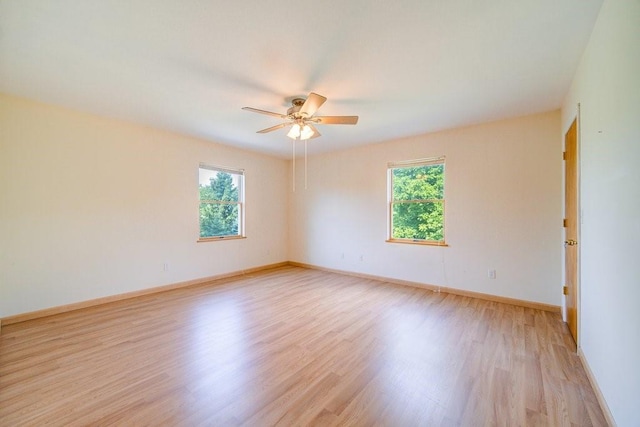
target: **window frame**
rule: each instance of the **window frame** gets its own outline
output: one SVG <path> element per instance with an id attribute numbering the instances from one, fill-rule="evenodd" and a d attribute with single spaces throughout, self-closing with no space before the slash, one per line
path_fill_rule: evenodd
<path id="1" fill-rule="evenodd" d="M 203 163 L 199 163 L 198 174 L 200 176 L 200 170 L 204 169 L 209 171 L 226 173 L 234 176 L 238 176 L 238 183 L 237 187 L 238 193 L 238 201 L 227 201 L 211 199 L 212 200 L 204 200 L 200 199 L 200 181 L 198 177 L 198 237 L 197 242 L 206 242 L 227 240 L 242 239 L 246 238 L 245 229 L 246 229 L 245 220 L 245 169 L 216 166 Z M 238 230 L 237 234 L 204 237 L 200 236 L 202 229 L 200 221 L 200 208 L 203 202 L 206 203 L 220 205 L 237 205 L 238 209 Z"/>
<path id="2" fill-rule="evenodd" d="M 445 239 L 446 233 L 446 183 L 446 176 L 445 155 L 440 157 L 426 158 L 403 161 L 391 162 L 387 164 L 387 187 L 388 192 L 387 197 L 387 237 L 386 242 L 436 246 L 448 246 Z M 393 208 L 396 203 L 441 203 L 443 212 L 442 225 L 442 240 L 413 239 L 409 238 L 393 238 Z M 443 165 L 443 190 L 442 199 L 426 199 L 398 200 L 394 200 L 393 172 L 395 169 L 406 168 L 411 168 L 425 166 L 433 166 L 436 165 Z"/>

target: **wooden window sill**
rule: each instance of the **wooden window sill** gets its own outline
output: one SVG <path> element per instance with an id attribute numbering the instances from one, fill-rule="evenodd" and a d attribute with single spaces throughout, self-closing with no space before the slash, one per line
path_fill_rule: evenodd
<path id="1" fill-rule="evenodd" d="M 386 242 L 389 243 L 398 243 L 407 244 L 422 245 L 433 246 L 448 247 L 449 245 L 443 242 L 427 241 L 417 239 L 413 240 L 409 239 L 387 239 Z"/>
<path id="2" fill-rule="evenodd" d="M 211 242 L 216 241 L 235 240 L 242 239 L 246 239 L 246 236 L 219 236 L 215 237 L 207 237 L 199 238 L 196 243 Z"/>

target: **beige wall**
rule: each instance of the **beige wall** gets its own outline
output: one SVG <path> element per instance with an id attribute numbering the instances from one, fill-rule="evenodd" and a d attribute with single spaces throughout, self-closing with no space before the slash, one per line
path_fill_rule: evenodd
<path id="1" fill-rule="evenodd" d="M 639 261 L 640 228 L 640 3 L 636 0 L 605 0 L 584 55 L 562 109 L 562 128 L 565 132 L 577 114 L 577 103 L 581 105 L 580 136 L 580 192 L 582 219 L 580 239 L 581 313 L 579 325 L 580 346 L 618 426 L 637 426 L 640 422 L 638 403 L 640 399 L 640 309 L 640 265 Z"/>
<path id="2" fill-rule="evenodd" d="M 290 260 L 324 267 L 454 288 L 556 305 L 561 304 L 562 212 L 560 112 L 547 113 L 403 139 L 346 151 L 310 157 L 308 165 L 308 189 L 304 190 L 303 163 L 298 161 L 296 191 L 291 198 L 290 223 Z M 386 167 L 388 162 L 438 156 L 446 155 L 446 238 L 449 248 L 386 243 L 387 215 L 386 199 L 387 195 Z M 497 270 L 497 278 L 491 281 L 487 274 L 489 269 Z"/>
<path id="3" fill-rule="evenodd" d="M 6 96 L 0 96 L 0 317 L 229 272 L 287 260 L 287 206 L 288 190 L 287 165 L 285 161 L 171 133 Z M 198 244 L 198 166 L 200 162 L 246 169 L 247 239 Z M 169 270 L 164 272 L 163 263 L 168 263 Z"/>
<path id="4" fill-rule="evenodd" d="M 292 193 L 289 168 L 285 161 L 167 132 L 7 96 L 0 96 L 0 182 L 3 200 L 0 206 L 0 317 L 229 272 L 291 259 L 320 266 L 558 305 L 561 269 L 559 219 L 561 215 L 559 112 L 553 112 L 383 143 L 309 158 L 309 188 L 305 191 L 302 163 L 298 163 L 297 191 Z M 447 248 L 386 243 L 386 162 L 441 155 L 447 155 Z M 247 169 L 247 240 L 197 244 L 197 167 L 200 162 Z M 487 269 L 497 270 L 497 279 L 488 279 Z"/>

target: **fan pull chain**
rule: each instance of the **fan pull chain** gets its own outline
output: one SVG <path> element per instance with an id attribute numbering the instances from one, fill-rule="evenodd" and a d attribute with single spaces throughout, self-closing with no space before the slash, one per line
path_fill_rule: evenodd
<path id="1" fill-rule="evenodd" d="M 293 167 L 292 166 L 293 173 L 292 180 L 293 192 L 295 192 L 296 171 L 295 168 L 296 157 L 295 148 L 295 141 L 294 139 L 292 143 L 293 147 L 293 163 L 292 161 Z"/>
<path id="2" fill-rule="evenodd" d="M 305 191 L 307 188 L 307 144 L 308 140 L 306 140 L 304 141 L 305 157 Z"/>

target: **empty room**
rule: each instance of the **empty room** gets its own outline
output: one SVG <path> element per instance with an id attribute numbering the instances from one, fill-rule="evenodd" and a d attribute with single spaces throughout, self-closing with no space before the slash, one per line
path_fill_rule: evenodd
<path id="1" fill-rule="evenodd" d="M 254 2 L 188 1 L 143 2 L 6 0 L 0 2 L 0 426 L 166 425 L 171 426 L 291 425 L 346 426 L 640 426 L 640 262 L 640 4 L 639 0 L 399 1 Z"/>

